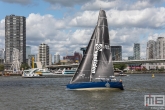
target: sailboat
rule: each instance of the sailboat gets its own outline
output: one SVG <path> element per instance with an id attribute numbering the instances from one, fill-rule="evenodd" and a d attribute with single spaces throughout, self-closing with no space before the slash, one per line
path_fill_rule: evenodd
<path id="1" fill-rule="evenodd" d="M 74 75 L 69 84 L 66 85 L 66 89 L 69 90 L 81 90 L 100 89 L 119 89 L 124 90 L 123 85 L 121 80 L 119 81 L 116 80 L 114 76 L 114 72 L 113 68 L 112 57 L 110 47 L 110 41 L 109 36 L 108 25 L 105 11 L 104 10 L 100 10 L 98 19 L 97 24 L 94 30 L 92 35 L 82 59 Z"/>

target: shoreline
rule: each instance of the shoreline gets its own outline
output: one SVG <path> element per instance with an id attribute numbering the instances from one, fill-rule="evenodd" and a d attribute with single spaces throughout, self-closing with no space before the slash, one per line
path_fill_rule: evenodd
<path id="1" fill-rule="evenodd" d="M 124 72 L 123 74 L 131 75 L 132 74 L 165 74 L 165 72 Z M 22 74 L 18 73 L 6 73 L 2 74 L 2 72 L 0 72 L 0 76 L 22 76 Z M 60 77 L 65 77 L 63 76 L 67 77 L 72 75 L 64 75 L 58 74 L 53 76 Z"/>
<path id="2" fill-rule="evenodd" d="M 165 74 L 164 70 L 163 72 L 157 71 L 132 71 L 134 72 L 131 71 L 129 72 L 122 72 L 125 74 Z"/>

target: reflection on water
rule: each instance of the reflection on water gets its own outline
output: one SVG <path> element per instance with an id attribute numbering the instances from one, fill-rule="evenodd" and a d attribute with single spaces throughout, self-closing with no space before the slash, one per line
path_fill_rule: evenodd
<path id="1" fill-rule="evenodd" d="M 140 74 L 134 75 L 130 74 L 132 75 L 119 77 L 117 78 L 122 79 L 125 86 L 125 91 L 117 90 L 111 91 L 107 90 L 89 91 L 69 91 L 65 90 L 65 85 L 69 82 L 71 78 L 32 78 L 10 77 L 0 77 L 0 104 L 1 110 L 39 110 L 37 109 L 44 110 L 136 110 L 151 109 L 144 106 L 144 95 L 153 94 L 161 95 L 165 95 L 165 74 L 155 74 L 155 76 L 153 79 L 151 74 Z"/>

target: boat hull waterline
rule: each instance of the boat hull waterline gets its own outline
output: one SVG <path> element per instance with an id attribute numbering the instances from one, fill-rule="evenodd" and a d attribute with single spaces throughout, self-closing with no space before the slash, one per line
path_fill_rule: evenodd
<path id="1" fill-rule="evenodd" d="M 82 83 L 77 83 L 69 84 L 65 87 L 67 87 L 67 90 L 87 90 L 102 89 L 117 89 L 124 90 L 122 82 L 80 82 Z"/>

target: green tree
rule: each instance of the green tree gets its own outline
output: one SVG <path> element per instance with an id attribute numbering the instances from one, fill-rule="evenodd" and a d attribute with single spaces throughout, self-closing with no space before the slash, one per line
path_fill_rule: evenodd
<path id="1" fill-rule="evenodd" d="M 114 64 L 114 68 L 117 68 L 121 70 L 125 69 L 127 66 L 126 64 Z"/>
<path id="2" fill-rule="evenodd" d="M 26 70 L 24 69 L 29 69 L 30 68 L 28 64 L 27 63 L 23 63 L 23 65 L 22 63 L 20 69 L 24 68 L 22 69 Z"/>
<path id="3" fill-rule="evenodd" d="M 163 66 L 159 69 L 157 70 L 161 71 L 164 71 L 164 67 Z"/>
<path id="4" fill-rule="evenodd" d="M 3 71 L 4 69 L 4 65 L 0 64 L 0 71 Z"/>

